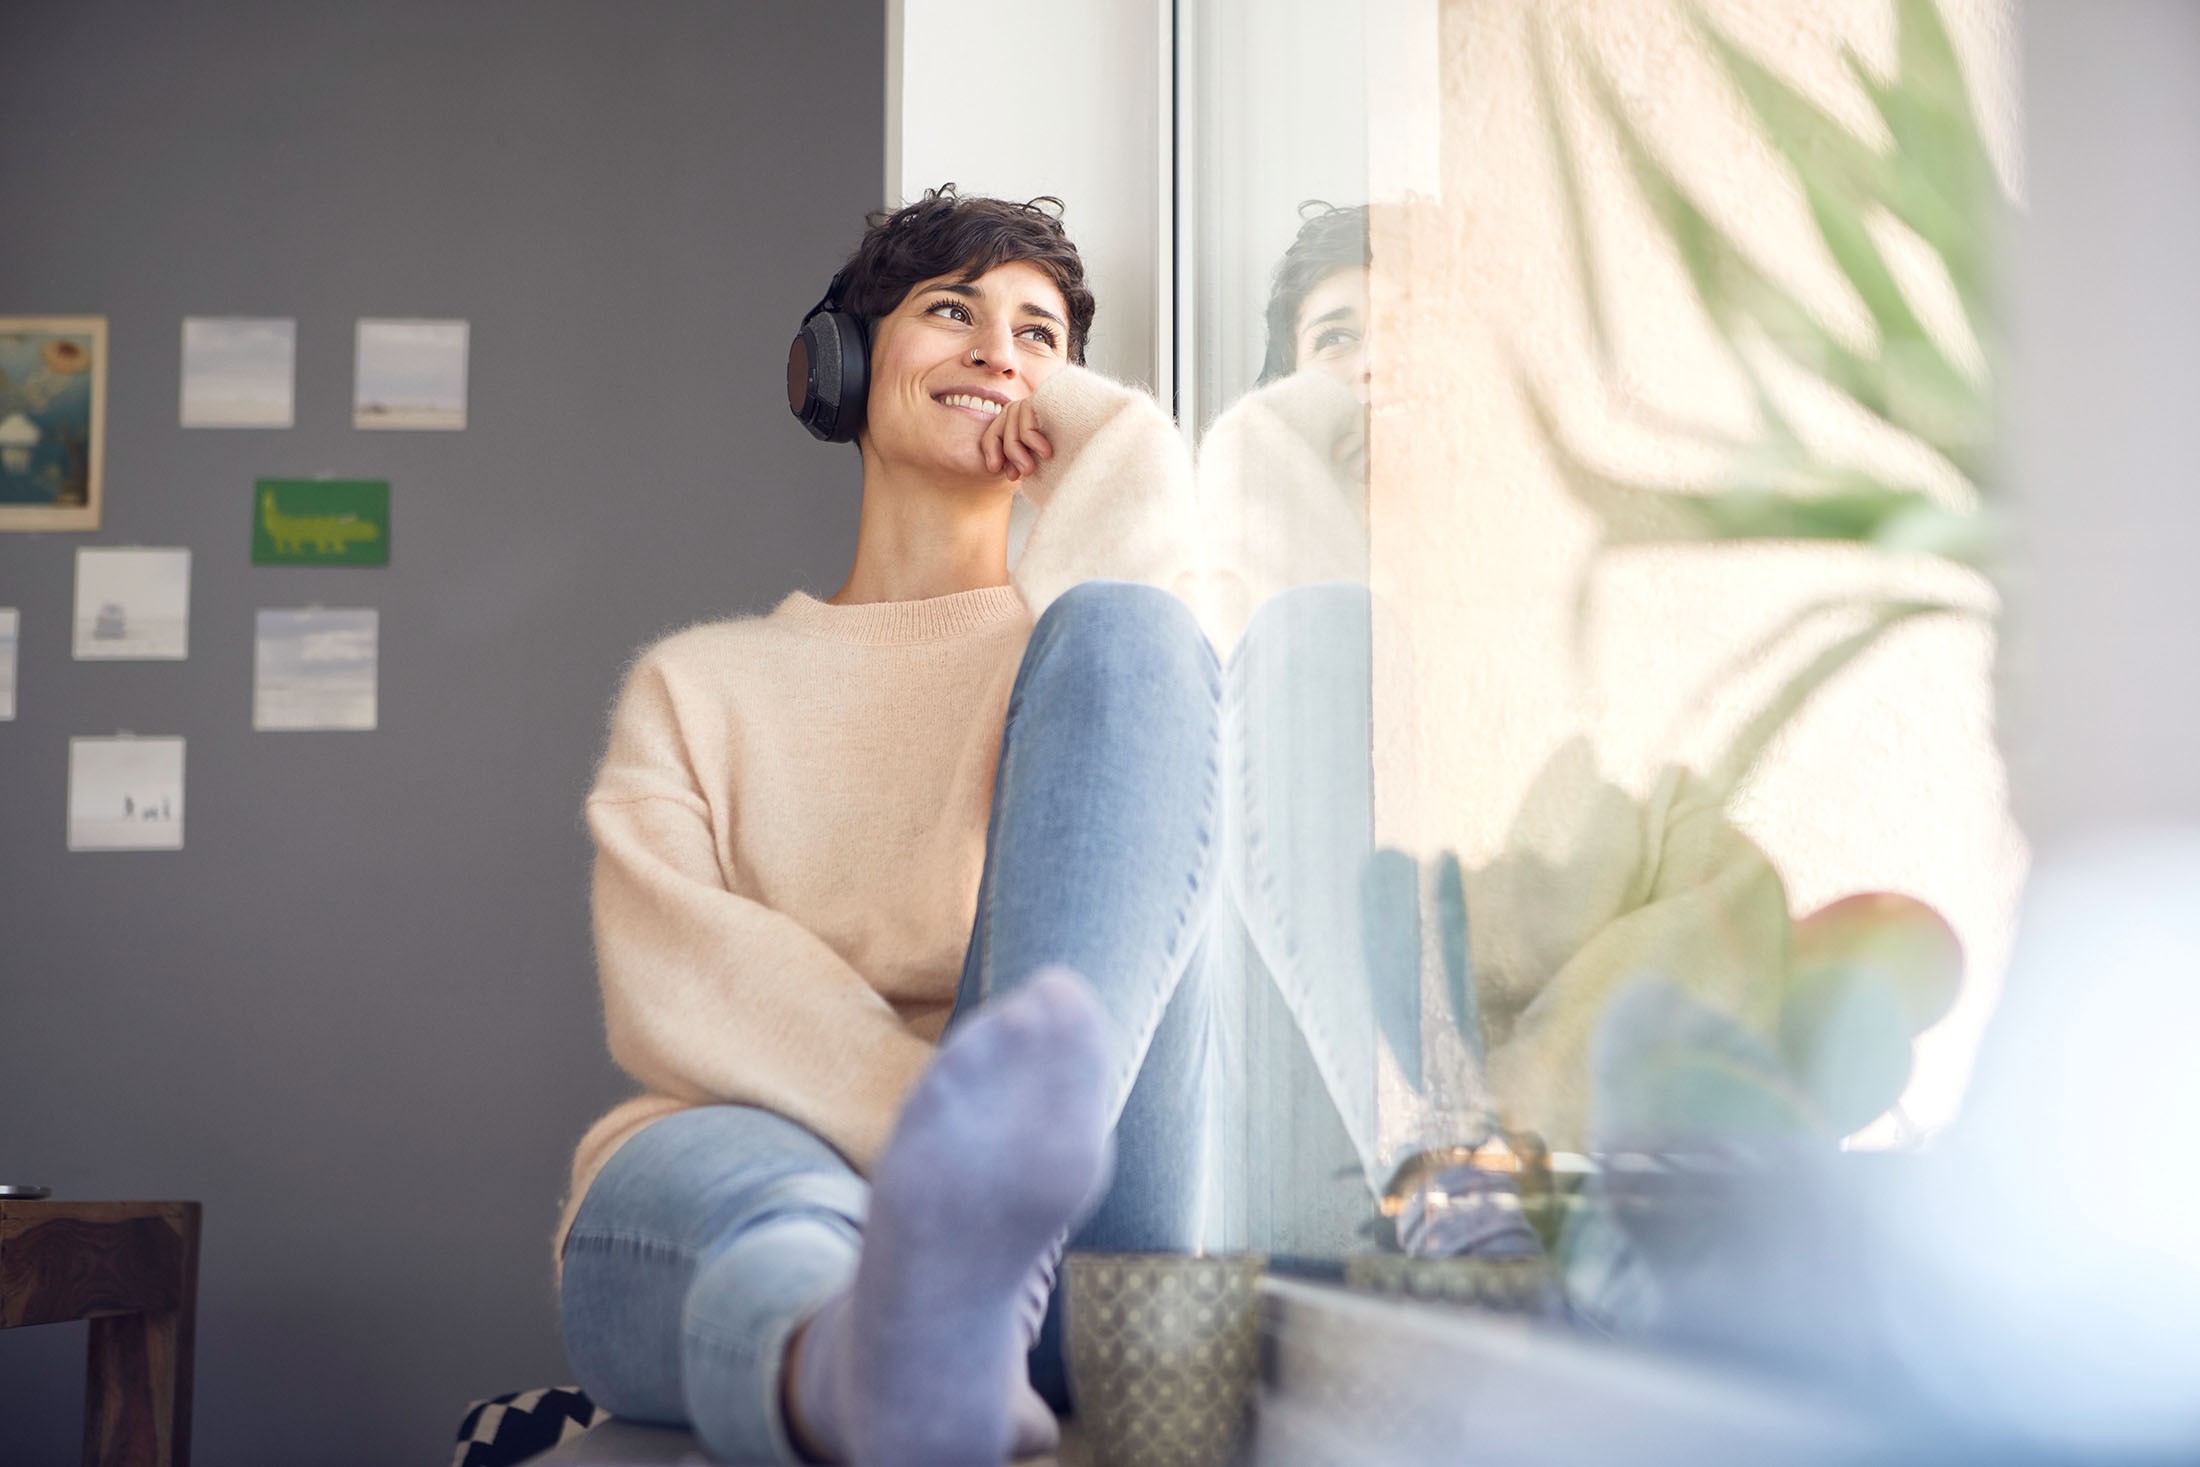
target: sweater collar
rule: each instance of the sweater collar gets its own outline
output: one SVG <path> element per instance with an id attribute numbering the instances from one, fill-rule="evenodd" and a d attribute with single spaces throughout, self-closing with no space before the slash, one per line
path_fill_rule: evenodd
<path id="1" fill-rule="evenodd" d="M 1013 584 L 915 600 L 843 605 L 827 603 L 798 590 L 789 595 L 771 613 L 773 619 L 803 634 L 854 644 L 883 645 L 909 644 L 947 640 L 994 627 L 1029 615 L 1024 602 Z"/>

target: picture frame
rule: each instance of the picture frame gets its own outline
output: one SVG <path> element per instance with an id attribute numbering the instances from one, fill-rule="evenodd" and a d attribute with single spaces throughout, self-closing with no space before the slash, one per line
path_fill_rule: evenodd
<path id="1" fill-rule="evenodd" d="M 0 316 L 0 531 L 91 531 L 100 526 L 106 408 L 107 320 L 104 316 Z"/>

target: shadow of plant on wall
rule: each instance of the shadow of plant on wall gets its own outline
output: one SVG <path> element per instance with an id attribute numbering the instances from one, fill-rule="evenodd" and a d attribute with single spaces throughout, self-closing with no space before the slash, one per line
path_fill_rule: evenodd
<path id="1" fill-rule="evenodd" d="M 1948 29 L 1932 0 L 1896 0 L 1896 71 L 1881 80 L 1847 47 L 1841 57 L 1892 142 L 1884 149 L 1860 136 L 1692 12 L 1694 29 L 1796 182 L 1840 275 L 1868 314 L 1876 338 L 1866 347 L 1850 346 L 1761 266 L 1693 200 L 1631 122 L 1623 103 L 1587 45 L 1545 31 L 1532 53 L 1599 368 L 1623 411 L 1717 457 L 1724 468 L 1703 483 L 1676 485 L 1629 480 L 1589 462 L 1530 373 L 1516 370 L 1545 447 L 1566 490 L 1596 519 L 1599 543 L 1577 597 L 1577 632 L 1586 620 L 1598 560 L 1641 546 L 1813 540 L 1857 546 L 1890 559 L 1920 555 L 1992 576 L 1997 538 L 1992 502 L 1996 409 L 1992 372 L 2002 341 L 1992 259 L 2005 202 Z M 1594 263 L 1595 238 L 1582 169 L 1557 108 L 1557 66 L 1576 58 L 1597 118 L 1619 145 L 1631 184 L 1682 264 L 1704 316 L 1753 398 L 1757 430 L 1745 437 L 1657 412 L 1631 392 L 1614 359 L 1611 300 Z M 1992 617 L 1990 589 L 1979 600 L 1846 593 L 1807 603 L 1767 629 L 1693 704 L 1700 709 L 1717 683 L 1803 644 L 1815 650 L 1741 725 L 1709 772 L 1715 786 L 1735 790 L 1802 705 L 1898 626 L 1922 616 Z M 1781 367 L 1930 451 L 1960 475 L 1965 491 L 1954 496 L 1841 461 L 1799 430 Z M 1903 235 L 1926 248 L 1953 296 L 1956 312 L 1936 312 L 1913 299 L 1893 261 Z"/>

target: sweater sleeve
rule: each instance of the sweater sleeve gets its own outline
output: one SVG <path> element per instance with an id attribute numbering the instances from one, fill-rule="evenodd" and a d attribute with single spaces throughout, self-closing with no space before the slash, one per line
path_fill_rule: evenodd
<path id="1" fill-rule="evenodd" d="M 1097 577 L 1149 583 L 1188 599 L 1198 577 L 1199 555 L 1189 447 L 1168 415 L 1149 394 L 1078 366 L 1063 366 L 1034 396 L 1038 425 L 1056 451 L 1020 487 L 1039 510 L 1012 578 L 1035 617 L 1070 585 Z"/>
<path id="2" fill-rule="evenodd" d="M 736 1102 L 767 1108 L 805 1126 L 866 1172 L 885 1144 L 904 1097 L 931 1056 L 932 1046 L 906 1029 L 885 999 L 827 943 L 791 918 L 730 888 L 720 862 L 712 808 L 698 780 L 684 723 L 712 716 L 704 708 L 685 710 L 662 658 L 652 655 L 637 666 L 621 697 L 586 817 L 596 844 L 592 897 L 595 940 L 609 1046 L 614 1060 L 648 1090 L 686 1102 Z"/>

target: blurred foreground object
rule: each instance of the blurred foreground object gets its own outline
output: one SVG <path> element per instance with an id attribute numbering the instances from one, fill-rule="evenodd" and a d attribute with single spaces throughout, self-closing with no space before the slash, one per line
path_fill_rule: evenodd
<path id="1" fill-rule="evenodd" d="M 2200 1451 L 2200 1110 L 2191 1049 L 2200 1029 L 2200 830 L 2167 829 L 2108 832 L 2042 860 L 2028 890 L 2002 1005 L 1988 1033 L 1967 1109 L 1910 1196 L 1892 1202 L 1906 1225 L 1889 1228 L 1890 1321 L 1907 1362 L 1946 1410 L 1984 1429 L 2009 1429 L 2054 1448 L 2189 1458 Z"/>

